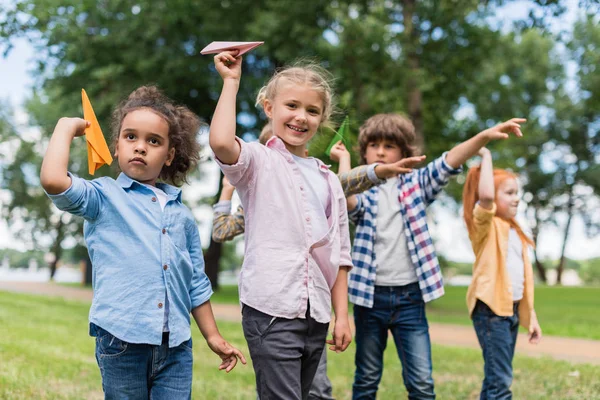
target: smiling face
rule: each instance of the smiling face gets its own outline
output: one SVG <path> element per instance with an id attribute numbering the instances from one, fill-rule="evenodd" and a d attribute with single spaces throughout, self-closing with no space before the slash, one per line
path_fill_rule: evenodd
<path id="1" fill-rule="evenodd" d="M 115 151 L 115 156 L 118 160 L 120 169 L 129 177 L 141 183 L 155 185 L 164 165 L 171 165 L 175 152 L 175 148 L 169 148 L 169 126 L 165 119 L 148 109 L 142 108 L 130 112 L 123 118 Z"/>
<path id="2" fill-rule="evenodd" d="M 400 149 L 399 145 L 391 141 L 385 139 L 377 142 L 369 142 L 366 147 L 365 156 L 366 164 L 381 163 L 385 164 L 398 162 L 403 158 L 401 149 Z"/>
<path id="3" fill-rule="evenodd" d="M 322 120 L 323 110 L 323 101 L 319 92 L 305 85 L 295 83 L 287 79 L 282 79 L 278 84 L 277 93 L 272 100 L 266 99 L 264 103 L 265 113 L 270 120 L 274 135 L 278 136 L 284 143 L 287 149 L 293 154 L 300 157 L 305 157 L 306 145 L 316 133 Z"/>
<path id="4" fill-rule="evenodd" d="M 519 201 L 518 184 L 517 180 L 513 178 L 507 178 L 500 183 L 496 192 L 496 197 L 495 201 L 497 208 L 496 216 L 507 219 L 514 218 L 517 214 Z"/>

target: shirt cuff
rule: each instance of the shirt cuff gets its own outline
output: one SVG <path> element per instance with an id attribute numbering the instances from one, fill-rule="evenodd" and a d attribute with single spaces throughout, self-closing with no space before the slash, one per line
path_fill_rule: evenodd
<path id="1" fill-rule="evenodd" d="M 353 210 L 349 211 L 348 212 L 348 218 L 352 220 L 357 217 L 362 206 L 362 201 L 361 196 L 356 196 L 357 202 L 356 206 Z"/>
<path id="2" fill-rule="evenodd" d="M 367 175 L 370 181 L 376 185 L 379 185 L 385 183 L 386 181 L 385 179 L 381 179 L 377 176 L 375 172 L 375 167 L 380 164 L 378 163 L 375 163 L 368 165 L 367 171 Z"/>
<path id="3" fill-rule="evenodd" d="M 230 214 L 231 212 L 231 201 L 229 200 L 223 200 L 213 205 L 213 212 L 216 213 L 223 213 Z"/>
<path id="4" fill-rule="evenodd" d="M 452 167 L 447 163 L 446 159 L 448 152 L 444 152 L 441 157 L 442 159 L 442 169 L 449 175 L 455 175 L 460 174 L 463 170 L 462 165 L 457 168 Z"/>
<path id="5" fill-rule="evenodd" d="M 82 179 L 71 173 L 67 172 L 68 175 L 71 179 L 71 186 L 61 193 L 57 194 L 50 194 L 45 192 L 47 195 L 56 206 L 58 208 L 62 210 L 74 204 L 75 200 L 79 198 L 84 190 L 84 185 Z"/>

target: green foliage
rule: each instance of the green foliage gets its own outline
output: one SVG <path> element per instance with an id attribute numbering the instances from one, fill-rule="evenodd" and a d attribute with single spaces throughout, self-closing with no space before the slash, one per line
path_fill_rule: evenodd
<path id="1" fill-rule="evenodd" d="M 11 268 L 28 268 L 31 259 L 35 260 L 39 266 L 45 265 L 44 257 L 44 253 L 41 251 L 20 251 L 12 249 L 0 249 L 0 264 L 6 258 Z"/>

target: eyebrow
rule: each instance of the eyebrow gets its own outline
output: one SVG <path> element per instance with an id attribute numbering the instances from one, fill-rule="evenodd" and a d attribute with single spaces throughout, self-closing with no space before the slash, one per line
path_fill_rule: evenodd
<path id="1" fill-rule="evenodd" d="M 166 138 L 160 134 L 158 133 L 150 132 L 147 134 L 151 137 L 154 137 L 165 140 Z M 121 132 L 126 133 L 132 132 L 134 133 L 138 133 L 138 130 L 133 128 L 126 128 Z"/>

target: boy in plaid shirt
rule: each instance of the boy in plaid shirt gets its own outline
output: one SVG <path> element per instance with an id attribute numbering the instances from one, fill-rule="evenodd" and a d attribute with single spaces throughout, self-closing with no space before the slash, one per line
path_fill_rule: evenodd
<path id="1" fill-rule="evenodd" d="M 461 172 L 460 166 L 490 141 L 509 137 L 503 130 L 513 131 L 510 124 L 504 123 L 483 131 L 445 153 L 422 168 L 393 177 L 361 194 L 347 197 L 349 218 L 357 225 L 352 254 L 354 267 L 350 272 L 348 289 L 350 300 L 354 305 L 356 332 L 355 377 L 353 387 L 353 399 L 375 399 L 383 368 L 383 354 L 387 344 L 388 330 L 392 333 L 403 370 L 403 379 L 410 399 L 435 399 L 430 340 L 424 304 L 444 295 L 442 275 L 426 222 L 426 207 L 431 204 L 452 176 Z M 375 165 L 376 172 L 379 163 L 393 164 L 409 157 L 414 157 L 416 152 L 414 127 L 409 120 L 397 114 L 378 114 L 368 119 L 360 128 L 359 141 L 361 164 Z"/>

